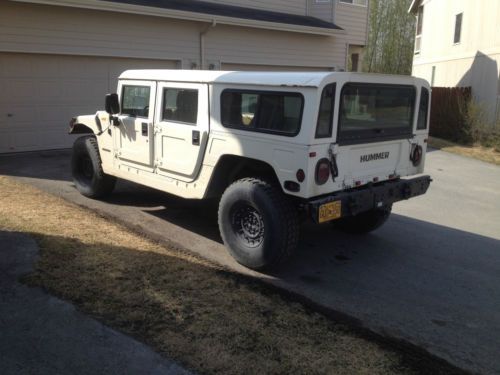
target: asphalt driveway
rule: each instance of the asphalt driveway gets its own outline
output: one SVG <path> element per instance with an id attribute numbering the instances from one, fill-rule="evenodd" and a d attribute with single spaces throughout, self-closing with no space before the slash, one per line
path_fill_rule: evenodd
<path id="1" fill-rule="evenodd" d="M 147 375 L 192 375 L 193 373 L 185 370 L 172 361 L 161 356 L 145 345 L 96 321 L 80 312 L 72 305 L 49 295 L 39 288 L 33 288 L 19 283 L 18 279 L 33 270 L 33 264 L 38 256 L 38 247 L 33 239 L 24 234 L 0 231 L 0 351 L 1 359 L 0 363 L 2 375 L 32 374 L 71 375 L 104 375 L 108 374 Z"/>
<path id="2" fill-rule="evenodd" d="M 42 189 L 103 213 L 153 237 L 192 251 L 237 271 L 257 277 L 298 294 L 317 304 L 350 317 L 358 323 L 379 333 L 410 342 L 465 369 L 486 374 L 500 373 L 500 212 L 500 167 L 439 151 L 430 152 L 427 156 L 427 172 L 435 179 L 427 195 L 396 205 L 391 218 L 383 228 L 368 236 L 358 237 L 332 231 L 330 226 L 304 226 L 299 252 L 290 264 L 278 274 L 266 275 L 248 271 L 234 262 L 222 245 L 217 226 L 215 205 L 179 199 L 157 191 L 120 181 L 114 195 L 105 202 L 88 200 L 76 191 L 69 177 L 69 151 L 0 156 L 0 174 L 15 176 Z"/>

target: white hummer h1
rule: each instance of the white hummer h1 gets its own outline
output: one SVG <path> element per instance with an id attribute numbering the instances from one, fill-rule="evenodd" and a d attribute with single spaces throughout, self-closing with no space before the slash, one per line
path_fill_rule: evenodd
<path id="1" fill-rule="evenodd" d="M 222 238 L 229 251 L 238 262 L 252 269 L 270 268 L 287 259 L 297 246 L 300 218 L 319 223 L 332 222 L 336 227 L 350 232 L 365 233 L 376 229 L 387 220 L 393 203 L 426 193 L 431 181 L 430 176 L 406 177 L 423 173 L 428 132 L 430 89 L 426 81 L 412 77 L 329 72 L 230 72 L 162 70 L 125 71 L 119 78 L 118 93 L 106 95 L 106 112 L 72 118 L 69 133 L 87 135 L 77 139 L 73 147 L 72 170 L 75 186 L 85 197 L 100 198 L 112 192 L 116 178 L 129 180 L 185 198 L 195 199 L 219 198 L 218 222 Z"/>

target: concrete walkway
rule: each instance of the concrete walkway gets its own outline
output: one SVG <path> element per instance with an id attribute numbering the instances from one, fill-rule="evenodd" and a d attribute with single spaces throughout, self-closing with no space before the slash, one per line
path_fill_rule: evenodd
<path id="1" fill-rule="evenodd" d="M 44 293 L 41 289 L 28 287 L 18 282 L 19 277 L 30 272 L 38 253 L 37 245 L 30 237 L 18 233 L 0 232 L 0 373 L 4 375 L 31 374 L 70 374 L 74 375 L 87 374 L 153 374 L 186 375 L 190 373 L 169 360 L 162 357 L 146 346 L 126 336 L 107 327 L 77 311 L 72 305 Z"/>

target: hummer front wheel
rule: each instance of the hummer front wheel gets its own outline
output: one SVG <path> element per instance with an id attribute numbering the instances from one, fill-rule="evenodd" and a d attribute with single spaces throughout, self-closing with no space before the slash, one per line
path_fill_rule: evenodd
<path id="1" fill-rule="evenodd" d="M 116 182 L 116 178 L 105 174 L 102 168 L 96 137 L 92 136 L 85 136 L 77 139 L 74 144 L 71 162 L 73 181 L 77 189 L 81 194 L 90 198 L 101 198 L 110 194 L 113 190 Z"/>

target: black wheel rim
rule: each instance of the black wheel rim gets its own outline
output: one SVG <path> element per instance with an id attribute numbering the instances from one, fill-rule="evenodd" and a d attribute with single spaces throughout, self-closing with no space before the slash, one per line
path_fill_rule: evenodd
<path id="1" fill-rule="evenodd" d="M 232 210 L 231 221 L 232 228 L 237 237 L 248 247 L 255 248 L 262 244 L 264 237 L 264 223 L 263 218 L 259 211 L 252 206 L 245 204 L 239 204 Z"/>

